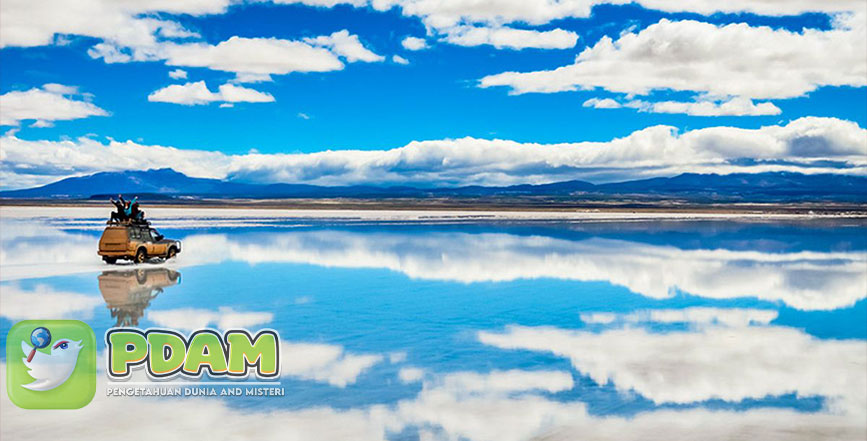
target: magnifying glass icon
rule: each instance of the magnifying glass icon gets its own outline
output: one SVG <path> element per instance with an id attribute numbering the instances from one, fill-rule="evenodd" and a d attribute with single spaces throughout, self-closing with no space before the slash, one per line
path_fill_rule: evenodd
<path id="1" fill-rule="evenodd" d="M 33 330 L 30 338 L 33 348 L 26 360 L 29 363 L 32 359 L 36 353 L 37 349 L 41 349 L 46 347 L 50 344 L 51 340 L 51 333 L 47 328 L 43 327 L 39 327 Z"/>

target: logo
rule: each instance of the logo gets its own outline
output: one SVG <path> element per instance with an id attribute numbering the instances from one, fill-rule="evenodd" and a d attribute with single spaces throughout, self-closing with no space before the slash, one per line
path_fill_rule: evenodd
<path id="1" fill-rule="evenodd" d="M 199 378 L 205 373 L 214 377 L 246 378 L 252 373 L 263 379 L 280 377 L 279 335 L 274 330 L 261 330 L 254 335 L 244 329 L 228 330 L 221 334 L 214 330 L 204 329 L 193 332 L 188 338 L 176 331 L 165 329 L 150 329 L 143 331 L 133 328 L 114 328 L 106 332 L 107 358 L 107 374 L 114 379 L 128 379 L 133 369 L 144 368 L 149 377 L 155 379 L 168 379 L 179 375 L 191 378 Z"/>
<path id="2" fill-rule="evenodd" d="M 7 392 L 11 401 L 19 407 L 27 409 L 78 409 L 88 404 L 94 396 L 96 388 L 96 338 L 91 328 L 83 322 L 75 320 L 50 320 L 36 321 L 30 320 L 16 323 L 7 334 Z"/>

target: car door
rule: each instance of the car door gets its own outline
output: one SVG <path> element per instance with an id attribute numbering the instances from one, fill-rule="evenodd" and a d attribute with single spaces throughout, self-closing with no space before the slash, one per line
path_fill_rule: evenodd
<path id="1" fill-rule="evenodd" d="M 156 241 L 156 232 L 152 229 L 147 229 L 147 236 L 150 240 L 150 248 L 149 255 L 165 255 L 167 252 L 167 244 Z"/>
<path id="2" fill-rule="evenodd" d="M 150 233 L 149 229 L 145 228 L 140 228 L 139 231 L 143 244 L 147 251 L 148 256 L 153 256 L 158 254 L 156 251 L 154 241 Z"/>
<path id="3" fill-rule="evenodd" d="M 129 235 L 128 250 L 133 256 L 137 252 L 138 248 L 143 241 L 140 229 L 135 227 L 129 227 L 128 229 Z"/>

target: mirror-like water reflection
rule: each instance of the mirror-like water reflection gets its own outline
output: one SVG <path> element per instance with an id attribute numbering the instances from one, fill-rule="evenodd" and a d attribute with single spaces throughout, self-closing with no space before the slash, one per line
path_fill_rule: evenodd
<path id="1" fill-rule="evenodd" d="M 284 397 L 178 398 L 106 398 L 103 375 L 94 402 L 84 409 L 34 421 L 3 397 L 3 436 L 68 434 L 69 427 L 87 427 L 89 439 L 106 437 L 127 423 L 143 436 L 236 438 L 252 432 L 265 439 L 456 439 L 487 440 L 568 439 L 863 439 L 867 434 L 867 223 L 850 220 L 800 222 L 670 221 L 570 223 L 410 223 L 279 218 L 177 219 L 160 231 L 184 241 L 184 253 L 165 264 L 107 267 L 94 254 L 99 220 L 66 216 L 34 218 L 10 215 L 5 207 L 0 240 L 0 320 L 3 336 L 14 322 L 27 318 L 75 318 L 87 321 L 100 336 L 111 326 L 166 327 L 187 331 L 199 328 L 274 328 L 281 334 Z"/>
<path id="2" fill-rule="evenodd" d="M 119 271 L 104 271 L 98 278 L 99 290 L 112 317 L 116 318 L 115 327 L 137 327 L 145 310 L 158 295 L 163 293 L 164 288 L 180 284 L 180 272 L 166 268 L 149 268 L 141 267 L 133 270 Z"/>

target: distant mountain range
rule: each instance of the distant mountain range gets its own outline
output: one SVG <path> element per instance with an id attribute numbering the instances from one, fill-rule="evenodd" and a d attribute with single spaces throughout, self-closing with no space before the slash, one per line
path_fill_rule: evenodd
<path id="1" fill-rule="evenodd" d="M 142 199 L 234 199 L 239 198 L 262 199 L 295 198 L 491 198 L 538 198 L 600 200 L 649 200 L 676 199 L 694 202 L 867 202 L 867 177 L 825 174 L 814 175 L 780 172 L 723 175 L 686 173 L 674 177 L 646 179 L 604 184 L 594 184 L 582 181 L 570 181 L 539 185 L 520 185 L 500 187 L 472 186 L 449 188 L 420 188 L 405 186 L 346 186 L 332 187 L 298 184 L 255 184 L 190 177 L 170 169 L 155 169 L 144 171 L 103 172 L 81 177 L 68 178 L 36 188 L 0 192 L 0 198 L 13 199 L 105 199 L 118 194 L 137 195 Z"/>

